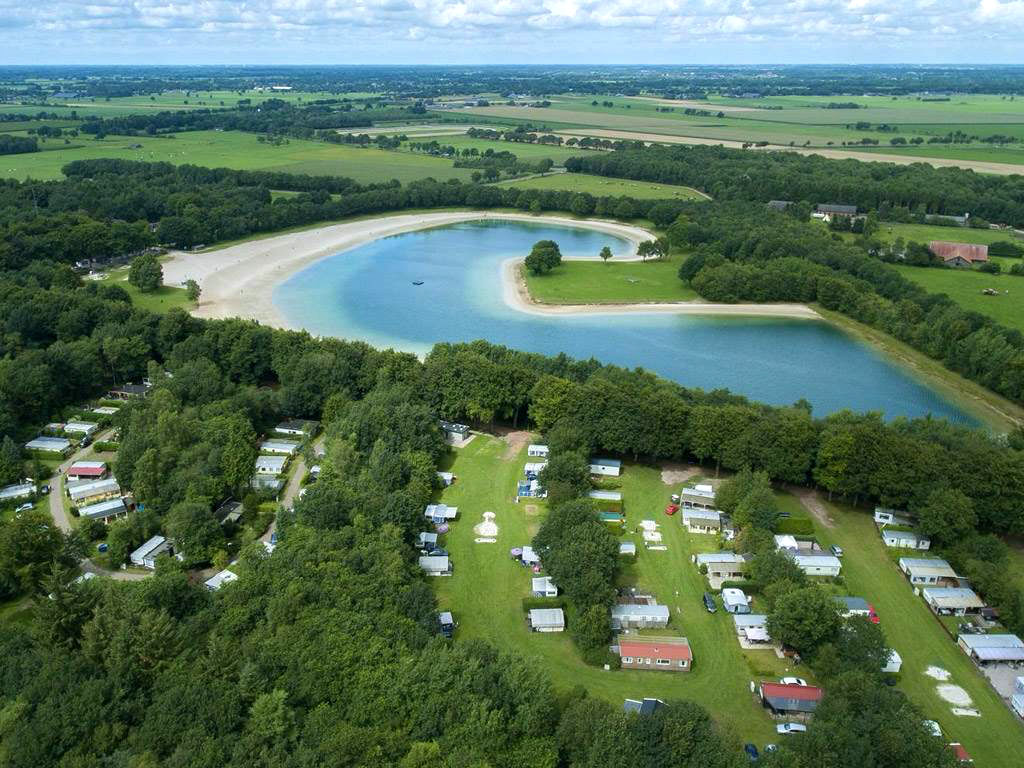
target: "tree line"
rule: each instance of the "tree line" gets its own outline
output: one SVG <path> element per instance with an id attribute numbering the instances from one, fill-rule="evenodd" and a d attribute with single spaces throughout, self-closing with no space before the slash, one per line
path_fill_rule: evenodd
<path id="1" fill-rule="evenodd" d="M 878 210 L 884 206 L 914 209 L 920 207 L 927 214 L 961 215 L 966 212 L 992 222 L 1024 226 L 1024 182 L 1020 176 L 985 175 L 958 168 L 936 168 L 923 163 L 909 165 L 834 159 L 788 152 L 758 152 L 714 146 L 656 146 L 570 158 L 564 163 L 568 171 L 691 186 L 706 192 L 715 199 L 767 202 L 771 200 L 808 200 L 814 203 L 838 203 L 855 205 L 862 211 Z"/>

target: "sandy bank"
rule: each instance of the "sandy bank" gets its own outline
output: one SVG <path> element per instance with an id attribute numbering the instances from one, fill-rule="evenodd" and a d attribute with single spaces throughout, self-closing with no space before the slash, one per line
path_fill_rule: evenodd
<path id="1" fill-rule="evenodd" d="M 201 301 L 194 315 L 211 318 L 240 317 L 279 327 L 292 327 L 273 305 L 272 296 L 275 287 L 301 269 L 319 260 L 381 238 L 421 229 L 475 220 L 539 221 L 598 230 L 627 239 L 635 245 L 654 236 L 640 228 L 609 221 L 591 220 L 583 221 L 551 216 L 467 211 L 457 212 L 401 214 L 347 222 L 265 238 L 207 252 L 177 252 L 163 265 L 166 284 L 177 285 L 189 279 L 197 280 L 202 290 Z"/>
<path id="2" fill-rule="evenodd" d="M 675 314 L 779 317 L 821 320 L 821 316 L 807 305 L 787 303 L 761 304 L 746 303 L 729 304 L 700 301 L 648 303 L 598 304 L 548 304 L 534 301 L 530 295 L 521 270 L 522 261 L 518 259 L 508 259 L 503 264 L 503 293 L 506 304 L 522 312 L 538 315 L 565 315 L 588 314 L 606 315 L 625 314 Z M 621 261 L 635 259 L 615 259 Z"/>

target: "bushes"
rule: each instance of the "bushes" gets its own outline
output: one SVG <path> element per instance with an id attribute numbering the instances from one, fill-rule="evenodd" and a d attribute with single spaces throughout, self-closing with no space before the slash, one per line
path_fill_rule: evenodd
<path id="1" fill-rule="evenodd" d="M 810 536 L 814 535 L 814 528 L 813 521 L 808 518 L 781 518 L 776 522 L 775 531 L 780 534 L 790 534 L 796 536 Z"/>

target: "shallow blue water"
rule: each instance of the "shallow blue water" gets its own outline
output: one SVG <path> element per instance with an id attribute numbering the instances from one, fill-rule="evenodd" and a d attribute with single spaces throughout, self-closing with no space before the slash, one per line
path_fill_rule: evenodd
<path id="1" fill-rule="evenodd" d="M 791 319 L 662 315 L 533 316 L 509 308 L 502 299 L 501 263 L 507 258 L 524 256 L 537 239 L 556 239 L 564 255 L 596 255 L 605 244 L 617 255 L 628 252 L 629 244 L 619 238 L 590 230 L 541 223 L 478 221 L 409 233 L 382 239 L 320 261 L 295 275 L 275 289 L 274 303 L 289 321 L 316 334 L 364 340 L 375 345 L 422 353 L 439 341 L 467 341 L 479 338 L 533 352 L 597 359 L 627 367 L 643 367 L 691 387 L 725 388 L 771 404 L 789 404 L 806 397 L 819 416 L 845 408 L 883 411 L 887 417 L 935 415 L 964 423 L 975 423 L 968 415 L 871 349 L 824 322 Z"/>

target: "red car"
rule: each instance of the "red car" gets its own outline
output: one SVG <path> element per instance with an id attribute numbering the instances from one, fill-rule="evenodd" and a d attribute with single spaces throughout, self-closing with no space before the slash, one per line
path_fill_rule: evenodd
<path id="1" fill-rule="evenodd" d="M 875 624 L 879 624 L 880 620 L 872 604 L 868 603 L 869 613 L 868 617 L 871 622 Z"/>
<path id="2" fill-rule="evenodd" d="M 665 509 L 665 514 L 669 516 L 673 515 L 679 511 L 679 505 L 675 504 L 669 504 Z"/>

